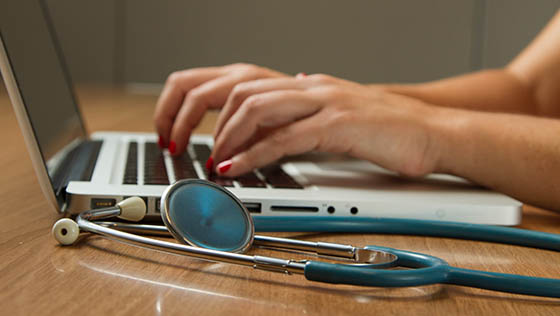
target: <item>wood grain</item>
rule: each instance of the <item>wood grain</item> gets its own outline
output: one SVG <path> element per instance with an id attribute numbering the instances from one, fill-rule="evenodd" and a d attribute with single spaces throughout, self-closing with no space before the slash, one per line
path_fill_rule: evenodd
<path id="1" fill-rule="evenodd" d="M 444 285 L 397 289 L 366 288 L 340 285 L 328 285 L 306 281 L 303 276 L 289 276 L 230 265 L 205 262 L 124 245 L 95 236 L 86 237 L 73 247 L 59 247 L 50 234 L 51 226 L 59 216 L 50 210 L 40 190 L 7 94 L 3 90 L 0 94 L 0 142 L 3 147 L 0 157 L 2 175 L 0 179 L 0 315 L 133 314 L 256 315 L 316 315 L 377 314 L 400 315 L 414 314 L 445 315 L 453 314 L 478 315 L 548 315 L 560 314 L 560 300 L 508 294 Z M 357 234 L 275 234 L 306 239 L 345 243 L 362 246 L 372 244 L 429 253 L 461 267 L 548 277 L 560 277 L 560 253 L 487 243 L 439 238 Z M 86 87 L 77 91 L 89 131 L 109 130 L 152 131 L 152 114 L 156 96 L 128 95 L 124 90 L 93 87 Z M 560 215 L 526 206 L 522 227 L 560 234 Z M 197 132 L 211 132 L 217 114 L 209 113 Z M 258 249 L 259 254 L 287 255 Z"/>

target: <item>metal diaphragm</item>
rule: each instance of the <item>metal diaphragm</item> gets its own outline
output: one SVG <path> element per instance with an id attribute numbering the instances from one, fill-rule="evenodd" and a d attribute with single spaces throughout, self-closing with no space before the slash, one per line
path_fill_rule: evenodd
<path id="1" fill-rule="evenodd" d="M 244 252 L 251 246 L 254 236 L 254 225 L 250 214 L 239 199 L 226 189 L 214 183 L 199 179 L 188 179 L 178 181 L 167 188 L 162 197 L 161 203 L 162 219 L 164 223 L 175 238 L 184 243 L 209 249 L 232 252 Z"/>

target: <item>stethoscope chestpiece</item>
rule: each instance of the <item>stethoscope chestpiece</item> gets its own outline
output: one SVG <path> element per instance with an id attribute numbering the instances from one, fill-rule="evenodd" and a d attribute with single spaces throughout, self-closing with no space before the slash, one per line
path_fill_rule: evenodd
<path id="1" fill-rule="evenodd" d="M 242 253 L 252 246 L 254 235 L 254 225 L 251 215 L 239 199 L 226 189 L 214 183 L 199 179 L 188 179 L 178 181 L 167 188 L 162 196 L 160 209 L 162 220 L 172 235 L 179 241 L 193 246 L 222 251 Z"/>

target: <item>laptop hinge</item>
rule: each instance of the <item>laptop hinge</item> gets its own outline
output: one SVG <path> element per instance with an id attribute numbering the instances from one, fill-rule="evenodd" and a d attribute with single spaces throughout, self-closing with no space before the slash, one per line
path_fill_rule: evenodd
<path id="1" fill-rule="evenodd" d="M 67 153 L 52 176 L 52 182 L 57 199 L 61 204 L 66 198 L 66 188 L 70 181 L 89 181 L 91 180 L 94 169 L 102 144 L 102 140 L 96 140 L 94 141 L 84 141 Z"/>

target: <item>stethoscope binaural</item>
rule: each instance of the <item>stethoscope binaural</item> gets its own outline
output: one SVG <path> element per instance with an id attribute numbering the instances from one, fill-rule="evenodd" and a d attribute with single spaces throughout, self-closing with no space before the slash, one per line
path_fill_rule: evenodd
<path id="1" fill-rule="evenodd" d="M 95 233 L 129 244 L 217 262 L 224 262 L 249 266 L 253 268 L 290 274 L 303 274 L 308 280 L 331 283 L 381 287 L 405 287 L 444 283 L 512 293 L 549 297 L 560 297 L 560 280 L 464 269 L 451 266 L 442 259 L 424 254 L 377 246 L 367 246 L 363 248 L 331 243 L 313 242 L 256 235 L 253 219 L 242 203 L 229 191 L 211 182 L 199 179 L 180 180 L 166 189 L 161 200 L 161 215 L 165 226 L 99 221 L 114 217 L 137 221 L 145 217 L 146 207 L 143 200 L 136 197 L 122 201 L 115 207 L 82 212 L 74 221 L 68 218 L 57 221 L 53 227 L 53 234 L 60 244 L 69 245 L 76 241 L 80 231 Z M 304 218 L 300 220 L 264 219 L 259 224 L 264 230 L 289 231 L 345 231 L 427 235 L 482 240 L 560 251 L 560 235 L 511 228 L 459 223 L 393 219 Z M 310 252 L 330 257 L 345 259 L 349 263 L 334 263 L 311 260 L 293 260 L 243 254 L 252 244 Z M 170 234 L 181 243 L 174 243 L 141 236 L 132 233 Z M 400 267 L 409 269 L 389 269 L 393 267 Z"/>

